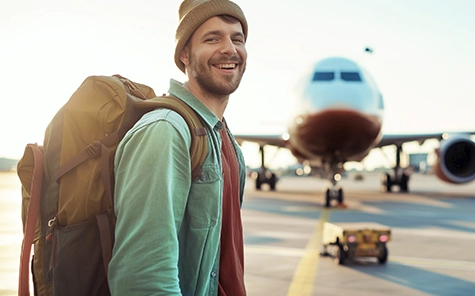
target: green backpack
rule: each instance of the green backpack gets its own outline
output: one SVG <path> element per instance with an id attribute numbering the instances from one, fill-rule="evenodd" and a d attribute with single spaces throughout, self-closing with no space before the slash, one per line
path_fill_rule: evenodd
<path id="1" fill-rule="evenodd" d="M 207 131 L 196 112 L 181 100 L 170 96 L 157 97 L 152 88 L 129 80 L 119 75 L 109 76 L 91 76 L 86 79 L 66 103 L 56 114 L 46 129 L 43 146 L 28 144 L 18 164 L 17 170 L 22 186 L 22 216 L 24 232 L 20 262 L 19 295 L 29 295 L 29 275 L 30 259 L 35 295 L 110 295 L 107 279 L 107 267 L 111 257 L 114 238 L 115 217 L 113 207 L 114 170 L 113 166 L 115 153 L 118 143 L 143 114 L 158 108 L 167 108 L 178 112 L 188 124 L 192 137 L 190 152 L 193 181 L 201 175 L 201 166 L 207 154 Z M 30 258 L 32 245 L 34 245 L 34 257 Z"/>

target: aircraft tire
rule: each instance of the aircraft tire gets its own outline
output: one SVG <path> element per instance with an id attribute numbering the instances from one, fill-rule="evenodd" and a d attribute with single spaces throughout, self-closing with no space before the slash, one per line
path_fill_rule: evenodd
<path id="1" fill-rule="evenodd" d="M 277 179 L 275 174 L 273 172 L 271 176 L 272 177 L 268 180 L 269 182 L 270 190 L 273 191 L 275 191 L 276 187 Z"/>
<path id="2" fill-rule="evenodd" d="M 401 178 L 400 187 L 400 191 L 403 192 L 408 192 L 408 186 L 409 176 L 405 173 L 404 172 Z"/>
<path id="3" fill-rule="evenodd" d="M 331 196 L 330 195 L 330 189 L 327 189 L 325 193 L 325 207 L 328 207 L 326 208 L 330 207 Z"/>
<path id="4" fill-rule="evenodd" d="M 337 197 L 338 203 L 343 203 L 343 191 L 341 187 L 338 191 L 338 199 Z"/>
<path id="5" fill-rule="evenodd" d="M 392 183 L 391 178 L 391 177 L 388 173 L 384 173 L 382 174 L 381 175 L 381 191 L 384 192 L 391 192 Z"/>
<path id="6" fill-rule="evenodd" d="M 262 184 L 262 180 L 261 182 L 260 178 L 261 177 L 259 173 L 258 176 L 257 175 L 255 186 L 256 190 L 261 190 Z"/>

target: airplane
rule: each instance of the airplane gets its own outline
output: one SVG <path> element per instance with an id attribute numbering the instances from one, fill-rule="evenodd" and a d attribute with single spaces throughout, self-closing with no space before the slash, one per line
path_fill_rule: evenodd
<path id="1" fill-rule="evenodd" d="M 396 163 L 392 173 L 382 174 L 381 191 L 391 192 L 394 185 L 398 186 L 401 192 L 408 192 L 409 173 L 401 165 L 402 145 L 406 142 L 418 141 L 421 146 L 427 139 L 439 139 L 440 145 L 436 151 L 438 159 L 433 169 L 438 178 L 446 182 L 458 184 L 470 182 L 475 178 L 475 144 L 470 138 L 471 132 L 456 134 L 439 133 L 396 135 L 398 134 L 382 134 L 384 104 L 383 97 L 371 75 L 354 61 L 343 57 L 330 57 L 318 61 L 314 66 L 311 75 L 307 76 L 303 90 L 296 105 L 297 109 L 296 115 L 291 118 L 287 133 L 268 135 L 246 134 L 234 134 L 238 143 L 245 141 L 258 143 L 261 156 L 261 166 L 255 179 L 255 188 L 260 191 L 263 184 L 268 184 L 271 190 L 276 190 L 277 176 L 267 168 L 264 162 L 264 146 L 269 145 L 289 149 L 298 162 L 308 164 L 312 169 L 313 174 L 329 180 L 331 185 L 325 190 L 325 206 L 329 207 L 333 199 L 340 205 L 344 205 L 343 189 L 337 184 L 344 170 L 344 163 L 351 161 L 361 162 L 372 149 L 392 145 L 396 146 Z"/>

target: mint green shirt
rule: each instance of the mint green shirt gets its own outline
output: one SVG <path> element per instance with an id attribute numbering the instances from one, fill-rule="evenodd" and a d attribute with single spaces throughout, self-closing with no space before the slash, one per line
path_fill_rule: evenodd
<path id="1" fill-rule="evenodd" d="M 191 168 L 189 151 L 191 136 L 187 125 L 183 118 L 175 112 L 167 109 L 158 109 L 144 115 L 126 135 L 119 145 L 115 156 L 115 213 L 117 217 L 113 255 L 109 267 L 109 284 L 112 295 L 218 295 L 219 256 L 223 186 L 221 151 L 222 142 L 219 133 L 224 125 L 212 112 L 178 82 L 171 79 L 169 93 L 183 100 L 200 114 L 208 129 L 208 153 L 202 168 L 203 175 L 197 180 L 191 183 Z M 245 172 L 244 158 L 238 145 L 234 142 L 240 169 L 240 203 L 244 192 Z M 234 138 L 228 129 L 229 136 Z"/>

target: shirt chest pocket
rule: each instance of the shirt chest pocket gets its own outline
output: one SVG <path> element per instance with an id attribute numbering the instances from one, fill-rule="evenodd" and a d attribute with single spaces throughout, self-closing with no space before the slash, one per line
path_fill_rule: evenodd
<path id="1" fill-rule="evenodd" d="M 189 197 L 186 212 L 186 217 L 191 227 L 196 228 L 207 228 L 215 226 L 220 216 L 222 188 L 222 174 L 218 165 L 212 164 L 207 164 L 202 167 L 202 176 L 192 183 L 191 191 Z"/>

